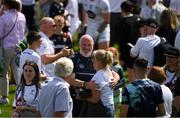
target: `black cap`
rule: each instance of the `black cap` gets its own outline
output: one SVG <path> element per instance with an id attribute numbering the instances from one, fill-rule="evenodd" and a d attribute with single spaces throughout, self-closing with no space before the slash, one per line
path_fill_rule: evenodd
<path id="1" fill-rule="evenodd" d="M 164 52 L 164 55 L 169 56 L 177 57 L 180 56 L 180 50 L 176 48 L 171 46 L 172 47 L 168 47 L 167 51 Z"/>
<path id="2" fill-rule="evenodd" d="M 158 27 L 158 23 L 155 19 L 151 18 L 148 18 L 146 21 L 146 26 L 152 27 L 153 28 L 157 28 Z"/>

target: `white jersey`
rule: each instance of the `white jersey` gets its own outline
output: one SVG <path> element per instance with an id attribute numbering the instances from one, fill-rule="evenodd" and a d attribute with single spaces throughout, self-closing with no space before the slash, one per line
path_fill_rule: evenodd
<path id="1" fill-rule="evenodd" d="M 94 34 L 97 30 L 103 21 L 102 13 L 110 13 L 110 6 L 108 0 L 82 0 L 81 2 L 85 11 L 87 12 L 88 16 L 88 26 L 87 31 L 86 33 L 92 36 L 94 36 Z"/>
<path id="2" fill-rule="evenodd" d="M 37 97 L 36 94 L 36 86 L 34 85 L 30 85 L 28 86 L 29 85 L 25 86 L 24 90 L 24 94 L 23 97 L 27 104 L 28 105 L 32 107 L 33 107 L 37 108 L 38 98 L 40 91 L 40 89 L 38 89 L 38 92 Z M 19 92 L 17 89 L 16 91 L 13 103 L 13 107 L 16 107 L 16 101 L 21 98 L 22 91 Z M 34 97 L 36 96 L 36 98 Z"/>
<path id="3" fill-rule="evenodd" d="M 151 8 L 150 9 L 147 5 L 143 7 L 142 8 L 142 9 L 140 13 L 140 16 L 145 19 L 151 18 L 156 19 L 159 23 L 160 16 L 162 12 L 162 11 L 167 9 L 164 5 L 157 3 Z"/>
<path id="4" fill-rule="evenodd" d="M 120 13 L 121 12 L 121 8 L 120 7 L 122 2 L 127 1 L 125 0 L 108 0 L 110 5 L 110 9 L 112 13 Z"/>
<path id="5" fill-rule="evenodd" d="M 109 105 L 114 104 L 113 97 L 113 90 L 114 89 L 110 88 L 109 84 L 111 81 L 111 80 L 113 77 L 111 72 L 110 69 L 105 70 L 101 69 L 102 70 L 98 70 L 91 80 L 94 80 L 97 85 L 98 83 L 100 94 L 101 100 L 104 105 L 104 106 L 108 106 Z"/>
<path id="6" fill-rule="evenodd" d="M 46 55 L 50 55 L 54 54 L 54 49 L 53 42 L 49 40 L 49 39 L 44 33 L 40 32 L 42 42 L 40 47 L 41 48 L 37 49 L 37 53 L 41 56 L 44 55 L 48 54 Z M 43 70 L 44 68 L 43 72 L 46 72 L 44 73 L 48 76 L 46 77 L 53 77 L 54 75 L 55 62 L 48 64 L 43 64 L 42 62 Z"/>
<path id="7" fill-rule="evenodd" d="M 153 65 L 154 57 L 154 51 L 153 51 L 155 46 L 159 44 L 160 42 L 160 37 L 159 37 L 155 35 L 149 35 L 149 36 L 141 38 L 140 37 L 133 48 L 131 48 L 131 54 L 135 56 L 139 56 L 137 57 L 145 59 L 148 61 L 148 66 L 152 66 Z"/>
<path id="8" fill-rule="evenodd" d="M 163 93 L 164 105 L 165 110 L 166 114 L 162 117 L 167 118 L 171 117 L 172 109 L 172 105 L 173 97 L 172 93 L 170 89 L 164 85 L 161 85 L 162 93 Z"/>
<path id="9" fill-rule="evenodd" d="M 20 57 L 19 73 L 20 77 L 21 76 L 23 71 L 23 67 L 26 61 L 31 61 L 35 62 L 38 66 L 39 70 L 40 73 L 41 71 L 41 58 L 34 50 L 27 48 L 27 49 L 23 51 Z"/>
<path id="10" fill-rule="evenodd" d="M 78 1 L 76 0 L 69 0 L 67 5 L 66 8 L 65 8 L 70 16 L 70 20 L 69 18 L 68 20 L 70 24 L 70 28 L 69 29 L 71 33 L 72 37 L 73 36 L 75 32 L 78 28 L 81 23 L 80 19 L 79 21 L 78 7 Z"/>

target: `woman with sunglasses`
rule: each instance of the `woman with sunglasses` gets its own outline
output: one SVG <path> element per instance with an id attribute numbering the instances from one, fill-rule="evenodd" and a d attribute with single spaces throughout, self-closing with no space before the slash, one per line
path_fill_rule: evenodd
<path id="1" fill-rule="evenodd" d="M 23 72 L 21 76 L 21 81 L 15 93 L 15 96 L 13 104 L 13 108 L 14 108 L 12 116 L 15 117 L 31 117 L 35 116 L 37 111 L 36 109 L 37 105 L 37 101 L 38 97 L 42 84 L 40 80 L 40 73 L 37 64 L 31 61 L 26 61 L 23 67 Z"/>

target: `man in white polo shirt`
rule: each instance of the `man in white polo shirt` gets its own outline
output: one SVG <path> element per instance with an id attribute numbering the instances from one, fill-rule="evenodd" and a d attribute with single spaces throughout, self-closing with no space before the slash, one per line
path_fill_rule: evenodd
<path id="1" fill-rule="evenodd" d="M 44 70 L 42 70 L 46 73 L 47 77 L 53 77 L 54 75 L 54 69 L 56 60 L 57 60 L 62 57 L 67 57 L 74 53 L 73 52 L 71 49 L 64 48 L 59 52 L 56 54 L 54 54 L 54 51 L 53 42 L 49 40 L 49 37 L 53 34 L 56 27 L 55 23 L 53 19 L 49 17 L 44 17 L 40 22 L 40 31 L 41 31 L 40 33 L 42 42 L 40 48 L 36 50 L 41 57 L 42 65 Z"/>
<path id="2" fill-rule="evenodd" d="M 130 52 L 132 57 L 137 57 L 142 58 L 148 60 L 148 66 L 153 66 L 154 56 L 154 47 L 160 43 L 160 37 L 154 34 L 156 33 L 158 28 L 157 21 L 155 19 L 149 18 L 148 20 L 147 18 L 146 25 L 147 30 L 147 35 L 148 36 L 139 38 L 134 47 L 133 46 Z"/>

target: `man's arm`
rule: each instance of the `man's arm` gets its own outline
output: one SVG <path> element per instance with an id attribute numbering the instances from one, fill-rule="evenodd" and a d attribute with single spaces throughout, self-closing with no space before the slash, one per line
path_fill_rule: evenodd
<path id="1" fill-rule="evenodd" d="M 62 57 L 66 57 L 72 55 L 74 53 L 72 49 L 63 48 L 59 53 L 52 55 L 47 54 L 41 55 L 41 60 L 43 64 L 48 64 L 52 63 Z"/>
<path id="2" fill-rule="evenodd" d="M 177 110 L 180 110 L 180 96 L 176 96 L 175 98 L 174 96 L 173 105 Z"/>
<path id="3" fill-rule="evenodd" d="M 114 71 L 112 71 L 113 78 L 111 82 L 110 83 L 111 88 L 115 88 L 115 87 L 120 79 L 120 76 L 118 75 L 119 74 Z"/>
<path id="4" fill-rule="evenodd" d="M 104 13 L 102 13 L 103 18 L 103 22 L 98 29 L 99 34 L 100 33 L 103 32 L 105 28 L 106 28 L 110 21 L 110 13 L 108 12 Z"/>
<path id="5" fill-rule="evenodd" d="M 161 116 L 165 115 L 165 112 L 164 103 L 160 103 L 159 105 L 158 103 L 158 108 L 156 112 L 156 116 Z"/>
<path id="6" fill-rule="evenodd" d="M 69 84 L 76 87 L 80 87 L 84 88 L 84 87 L 88 89 L 95 90 L 99 89 L 98 88 L 98 85 L 94 83 L 96 82 L 92 81 L 87 82 L 79 80 L 75 78 L 75 74 L 73 73 L 72 75 L 67 77 L 66 80 Z"/>
<path id="7" fill-rule="evenodd" d="M 100 91 L 98 90 L 92 90 L 92 96 L 89 98 L 87 98 L 87 102 L 88 101 L 92 103 L 97 103 L 100 99 Z"/>
<path id="8" fill-rule="evenodd" d="M 58 111 L 56 112 L 55 113 L 55 117 L 58 117 L 63 118 L 64 116 L 64 112 Z"/>
<path id="9" fill-rule="evenodd" d="M 41 117 L 41 115 L 40 111 L 37 111 L 36 113 L 36 117 L 39 118 Z"/>

